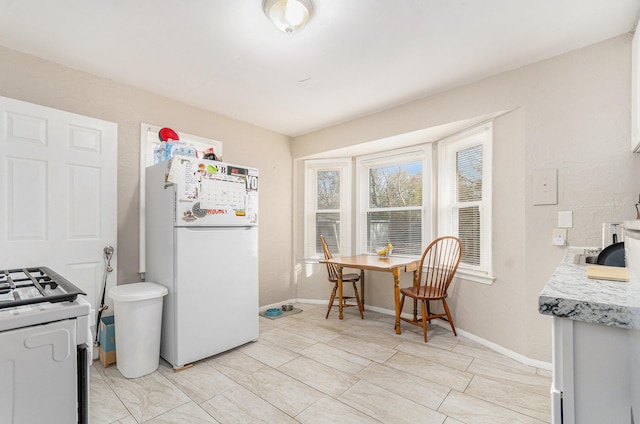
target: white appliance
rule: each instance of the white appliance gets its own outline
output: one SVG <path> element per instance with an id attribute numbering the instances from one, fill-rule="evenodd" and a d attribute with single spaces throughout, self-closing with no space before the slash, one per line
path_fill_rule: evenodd
<path id="1" fill-rule="evenodd" d="M 91 305 L 78 294 L 85 294 L 61 276 L 46 267 L 24 269 L 0 270 L 0 383 L 0 422 L 9 424 L 36 423 L 88 423 L 89 399 L 89 370 L 92 354 L 92 339 L 90 331 L 90 321 Z"/>
<path id="2" fill-rule="evenodd" d="M 257 339 L 259 331 L 258 314 L 258 170 L 222 162 L 177 156 L 170 160 L 146 168 L 146 259 L 145 280 L 161 284 L 168 288 L 168 295 L 164 297 L 160 355 L 176 369 Z"/>

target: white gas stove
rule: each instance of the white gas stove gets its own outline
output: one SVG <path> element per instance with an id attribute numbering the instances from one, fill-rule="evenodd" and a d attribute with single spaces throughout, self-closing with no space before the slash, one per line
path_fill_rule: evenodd
<path id="1" fill-rule="evenodd" d="M 89 368 L 92 357 L 92 346 L 90 328 L 91 305 L 82 297 L 84 293 L 63 277 L 46 267 L 0 270 L 0 382 L 0 423 L 87 423 L 89 399 Z"/>

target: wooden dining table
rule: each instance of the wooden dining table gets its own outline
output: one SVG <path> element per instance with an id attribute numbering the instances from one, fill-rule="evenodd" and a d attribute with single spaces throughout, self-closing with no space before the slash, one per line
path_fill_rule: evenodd
<path id="1" fill-rule="evenodd" d="M 393 275 L 395 310 L 395 332 L 400 335 L 400 294 L 399 279 L 401 271 L 408 272 L 413 272 L 413 285 L 419 285 L 418 274 L 419 259 L 396 256 L 383 257 L 376 255 L 361 254 L 361 255 L 337 257 L 319 261 L 322 263 L 327 263 L 336 264 L 338 272 L 339 319 L 343 319 L 343 283 L 342 278 L 343 272 L 343 268 L 389 272 Z M 361 297 L 364 306 L 364 278 L 361 281 Z"/>

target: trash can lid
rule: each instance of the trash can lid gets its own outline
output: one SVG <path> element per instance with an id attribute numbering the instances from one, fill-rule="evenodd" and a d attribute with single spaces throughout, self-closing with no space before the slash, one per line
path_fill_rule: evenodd
<path id="1" fill-rule="evenodd" d="M 119 285 L 110 289 L 109 291 L 109 295 L 113 300 L 127 302 L 145 300 L 165 296 L 168 292 L 167 288 L 159 284 L 148 282 L 143 282 L 139 283 L 134 283 Z"/>

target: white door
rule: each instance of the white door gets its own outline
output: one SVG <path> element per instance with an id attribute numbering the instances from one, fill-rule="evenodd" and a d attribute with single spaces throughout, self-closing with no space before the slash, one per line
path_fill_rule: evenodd
<path id="1" fill-rule="evenodd" d="M 95 309 L 100 300 L 105 268 L 104 247 L 108 245 L 116 247 L 117 233 L 117 124 L 3 97 L 0 98 L 0 269 L 40 266 L 48 266 L 87 293 L 87 299 Z M 111 263 L 114 269 L 109 278 L 109 286 L 115 285 L 116 271 L 116 251 Z"/>

